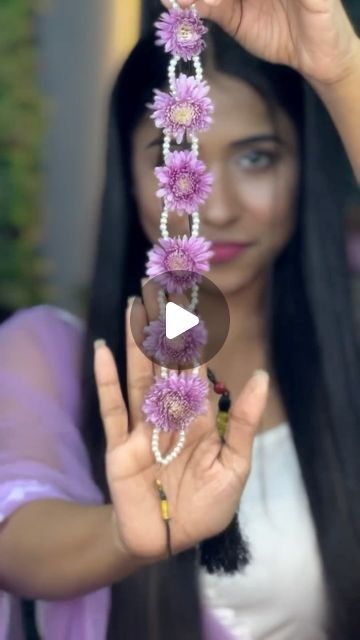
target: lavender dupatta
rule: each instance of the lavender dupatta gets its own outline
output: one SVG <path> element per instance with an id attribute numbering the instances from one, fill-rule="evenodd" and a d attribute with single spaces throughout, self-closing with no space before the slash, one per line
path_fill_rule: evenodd
<path id="1" fill-rule="evenodd" d="M 91 477 L 90 465 L 79 429 L 80 404 L 79 387 L 83 324 L 70 314 L 50 305 L 42 305 L 19 311 L 0 327 L 0 523 L 5 521 L 19 507 L 34 500 L 54 498 L 88 504 L 101 504 L 104 498 Z M 40 634 L 43 640 L 105 640 L 111 589 L 107 587 L 88 595 L 66 601 L 37 601 L 36 614 Z M 17 602 L 10 594 L 0 591 L 0 640 L 22 640 Z M 206 640 L 234 640 L 234 636 L 224 629 L 208 609 L 204 609 L 204 624 Z"/>

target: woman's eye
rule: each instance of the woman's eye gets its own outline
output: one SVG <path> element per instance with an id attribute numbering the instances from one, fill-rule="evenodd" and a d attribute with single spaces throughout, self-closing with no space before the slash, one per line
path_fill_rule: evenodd
<path id="1" fill-rule="evenodd" d="M 253 150 L 244 154 L 238 155 L 236 159 L 236 163 L 245 169 L 263 169 L 269 167 L 274 164 L 277 158 L 276 154 L 274 152 L 266 151 L 255 151 Z"/>

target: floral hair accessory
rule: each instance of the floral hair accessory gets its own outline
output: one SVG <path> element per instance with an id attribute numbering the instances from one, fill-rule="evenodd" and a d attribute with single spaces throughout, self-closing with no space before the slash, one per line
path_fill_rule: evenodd
<path id="1" fill-rule="evenodd" d="M 197 325 L 173 339 L 166 338 L 166 322 L 164 317 L 163 317 L 153 321 L 145 328 L 145 339 L 143 343 L 144 351 L 158 362 L 164 364 L 176 363 L 180 366 L 185 365 L 191 366 L 194 361 L 198 361 L 200 356 L 200 349 L 207 343 L 208 333 L 202 320 Z"/>
<path id="2" fill-rule="evenodd" d="M 191 215 L 207 198 L 211 190 L 211 186 L 213 181 L 213 176 L 206 169 L 205 164 L 195 156 L 192 151 L 175 151 L 166 155 L 165 166 L 155 168 L 155 174 L 159 181 L 159 188 L 156 194 L 159 198 L 163 198 L 166 208 L 170 211 L 174 211 L 179 215 L 187 214 Z"/>
<path id="3" fill-rule="evenodd" d="M 165 133 L 173 137 L 178 144 L 182 143 L 186 134 L 195 134 L 208 129 L 212 123 L 213 103 L 207 95 L 209 91 L 209 85 L 204 81 L 197 80 L 194 76 L 187 76 L 181 73 L 174 83 L 174 94 L 165 93 L 159 90 L 155 90 L 154 104 L 148 106 L 155 111 L 150 118 L 153 118 L 157 127 L 163 129 Z"/>
<path id="4" fill-rule="evenodd" d="M 202 237 L 196 236 L 189 236 L 184 235 L 183 237 L 171 238 L 161 238 L 158 242 L 148 253 L 148 261 L 146 267 L 146 274 L 150 277 L 156 277 L 157 282 L 163 286 L 168 293 L 180 293 L 198 283 L 202 275 L 210 269 L 209 260 L 213 254 L 211 250 L 211 242 Z"/>
<path id="5" fill-rule="evenodd" d="M 203 38 L 207 31 L 194 9 L 182 10 L 178 8 L 174 8 L 168 12 L 164 12 L 160 17 L 159 21 L 154 24 L 157 29 L 157 39 L 156 44 L 165 46 L 165 52 L 181 57 L 184 61 L 189 61 L 195 56 L 199 56 L 205 45 Z"/>
<path id="6" fill-rule="evenodd" d="M 195 416 L 205 412 L 206 408 L 206 399 L 208 388 L 207 381 L 194 374 L 189 375 L 183 372 L 179 374 L 173 372 L 165 379 L 158 377 L 152 387 L 144 402 L 144 410 L 148 415 L 151 421 L 156 424 L 158 430 L 167 431 L 185 431 Z"/>
<path id="7" fill-rule="evenodd" d="M 213 177 L 199 157 L 198 133 L 210 127 L 214 107 L 209 95 L 209 86 L 204 80 L 200 55 L 205 45 L 203 38 L 207 30 L 197 13 L 195 6 L 185 10 L 179 8 L 175 0 L 171 0 L 172 7 L 170 11 L 162 13 L 156 25 L 156 43 L 164 48 L 170 55 L 168 69 L 169 88 L 168 93 L 155 88 L 153 104 L 148 105 L 152 112 L 151 116 L 157 127 L 163 129 L 163 165 L 155 168 L 155 174 L 158 180 L 157 197 L 163 201 L 163 208 L 160 218 L 161 239 L 148 253 L 146 272 L 148 276 L 157 278 L 157 282 L 164 288 L 159 295 L 159 319 L 151 322 L 145 330 L 144 351 L 161 363 L 161 374 L 145 397 L 143 408 L 145 418 L 153 427 L 152 449 L 156 460 L 166 465 L 177 456 L 185 441 L 186 432 L 192 420 L 203 411 L 208 385 L 198 374 L 198 364 L 201 347 L 206 344 L 207 332 L 202 320 L 196 327 L 173 339 L 167 339 L 165 317 L 166 294 L 179 293 L 191 288 L 191 301 L 188 309 L 194 312 L 198 299 L 198 287 L 202 274 L 209 270 L 209 260 L 212 256 L 211 243 L 199 235 L 200 220 L 199 208 L 206 200 L 211 191 Z M 171 214 L 191 218 L 190 236 L 171 238 L 168 231 L 168 219 Z M 180 433 L 179 440 L 173 451 L 163 456 L 160 452 L 160 431 L 174 431 Z M 184 371 L 180 373 L 170 372 L 164 363 L 174 361 L 181 365 L 189 363 L 190 373 Z M 188 73 L 177 73 L 177 67 L 181 59 L 192 63 L 193 71 Z M 188 148 L 176 150 L 170 149 L 172 140 L 177 144 L 186 144 Z"/>

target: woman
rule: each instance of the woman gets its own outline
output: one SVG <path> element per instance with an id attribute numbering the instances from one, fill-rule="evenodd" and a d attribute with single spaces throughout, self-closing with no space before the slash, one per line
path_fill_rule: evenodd
<path id="1" fill-rule="evenodd" d="M 286 438 L 285 496 L 282 487 L 270 488 L 269 505 L 287 516 L 301 514 L 297 544 L 309 566 L 295 575 L 306 584 L 301 604 L 293 592 L 281 611 L 278 597 L 270 598 L 277 580 L 271 575 L 257 581 L 256 576 L 201 577 L 209 600 L 213 589 L 235 621 L 223 619 L 223 627 L 205 613 L 206 637 L 226 638 L 229 633 L 276 638 L 358 638 L 359 550 L 356 536 L 359 526 L 355 492 L 359 488 L 357 419 L 360 413 L 355 385 L 358 373 L 348 304 L 344 255 L 342 248 L 341 191 L 338 178 L 331 181 L 331 146 L 319 163 L 320 144 L 311 149 L 304 112 L 309 97 L 297 73 L 254 60 L 214 27 L 207 69 L 218 114 L 217 125 L 202 139 L 202 156 L 217 172 L 216 188 L 203 213 L 203 234 L 218 242 L 236 238 L 249 246 L 233 260 L 213 263 L 210 276 L 226 295 L 236 330 L 211 365 L 236 396 L 227 446 L 222 450 L 215 436 L 213 411 L 194 425 L 188 451 L 199 451 L 199 465 L 209 452 L 217 460 L 214 471 L 225 489 L 214 513 L 214 493 L 206 466 L 201 475 L 203 492 L 199 519 L 172 502 L 180 521 L 186 522 L 186 533 L 176 525 L 172 530 L 175 552 L 182 552 L 171 561 L 153 567 L 153 561 L 165 558 L 165 541 L 150 480 L 147 433 L 138 411 L 153 370 L 151 365 L 135 347 L 129 330 L 125 349 L 123 315 L 127 296 L 138 291 L 147 249 L 155 237 L 159 211 L 153 198 L 153 169 L 159 158 L 158 136 L 143 109 L 154 87 L 165 83 L 166 59 L 147 39 L 139 45 L 124 67 L 113 93 L 109 133 L 108 168 L 97 259 L 85 340 L 82 389 L 80 385 L 81 331 L 67 315 L 45 306 L 19 313 L 1 329 L 2 514 L 5 522 L 0 535 L 0 572 L 3 588 L 20 595 L 52 601 L 38 604 L 38 622 L 45 638 L 104 638 L 109 619 L 108 638 L 201 638 L 201 613 L 193 546 L 225 528 L 240 500 L 251 548 L 255 544 L 253 567 L 261 572 L 260 550 L 269 569 L 272 551 L 289 542 L 289 527 L 279 532 L 271 546 L 263 539 L 277 530 L 250 509 L 255 487 L 251 482 L 260 469 L 260 441 L 268 455 L 269 436 Z M 332 3 L 321 35 L 314 1 L 294 16 L 291 25 L 315 30 L 318 58 L 306 72 L 334 118 L 359 177 L 356 133 L 342 117 L 347 108 L 356 121 L 357 104 L 348 99 L 358 91 L 358 41 L 338 3 Z M 259 435 L 254 446 L 253 468 L 245 489 L 256 426 L 266 403 L 267 375 L 254 375 L 239 397 L 239 390 L 254 369 L 268 368 L 273 382 Z M 231 32 L 233 14 L 225 0 L 211 15 Z M 105 338 L 116 358 L 121 380 L 121 393 L 110 350 L 100 345 L 96 352 L 94 385 L 92 343 L 97 337 Z M 190 505 L 194 487 L 185 473 L 180 493 Z M 150 296 L 145 293 L 145 307 L 139 304 L 139 323 L 153 313 Z M 246 4 L 237 37 L 252 33 Z M 331 53 L 329 67 L 320 69 L 324 40 Z M 289 441 L 288 420 L 304 484 L 303 488 Z M 229 601 L 229 582 L 238 588 L 237 607 Z M 266 591 L 260 595 L 271 605 L 268 611 L 253 591 L 260 584 Z M 282 574 L 278 594 L 286 595 L 287 583 Z M 273 54 L 269 40 L 257 55 Z M 271 567 L 275 575 L 281 567 L 281 553 Z M 81 422 L 87 453 L 75 425 Z M 110 610 L 107 586 L 115 582 Z M 172 472 L 181 471 L 185 459 L 180 457 Z M 130 437 L 122 393 L 129 408 Z M 106 478 L 103 421 L 107 437 Z M 242 596 L 249 596 L 253 595 L 241 611 Z M 113 507 L 101 503 L 110 493 Z M 139 84 L 139 68 L 147 80 Z M 264 528 L 256 540 L 256 525 Z M 102 420 L 96 403 L 99 392 Z M 338 48 L 346 40 L 350 49 Z M 312 521 L 304 497 L 309 499 Z M 197 443 L 201 433 L 206 446 Z M 335 41 L 326 43 L 330 31 Z"/>

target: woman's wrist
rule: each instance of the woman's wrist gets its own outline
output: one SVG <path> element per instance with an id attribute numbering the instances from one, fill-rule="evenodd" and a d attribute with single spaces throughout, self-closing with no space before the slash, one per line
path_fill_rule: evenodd
<path id="1" fill-rule="evenodd" d="M 113 505 L 107 505 L 109 531 L 114 560 L 115 578 L 118 581 L 145 566 L 162 560 L 164 558 L 148 557 L 141 557 L 136 555 L 127 547 L 122 538 L 119 529 L 115 511 Z"/>
<path id="2" fill-rule="evenodd" d="M 321 82 L 306 78 L 318 95 L 327 109 L 342 139 L 358 182 L 360 183 L 360 66 L 360 38 L 355 37 L 352 47 L 352 52 L 346 64 L 344 63 L 341 71 L 334 75 L 335 80 L 332 82 Z"/>
<path id="3" fill-rule="evenodd" d="M 316 91 L 323 94 L 324 93 L 341 93 L 344 87 L 351 83 L 358 77 L 360 61 L 360 38 L 355 33 L 349 45 L 348 55 L 336 64 L 334 63 L 331 77 L 326 80 L 318 80 L 309 76 L 304 76 L 307 81 L 311 84 Z"/>

